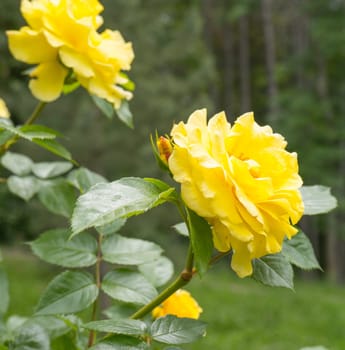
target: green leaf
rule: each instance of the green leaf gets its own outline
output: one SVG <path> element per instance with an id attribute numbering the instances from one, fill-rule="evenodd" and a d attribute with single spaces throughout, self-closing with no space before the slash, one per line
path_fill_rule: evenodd
<path id="1" fill-rule="evenodd" d="M 69 173 L 67 178 L 71 183 L 74 186 L 82 193 L 86 192 L 87 191 L 93 186 L 98 183 L 107 183 L 108 181 L 102 176 L 94 172 L 93 172 L 86 168 L 80 167 L 82 168 L 76 169 L 74 170 Z"/>
<path id="2" fill-rule="evenodd" d="M 69 151 L 63 146 L 56 141 L 47 139 L 42 140 L 38 139 L 33 139 L 32 141 L 36 144 L 45 149 L 58 156 L 67 160 L 72 161 L 72 157 Z"/>
<path id="3" fill-rule="evenodd" d="M 315 256 L 313 248 L 311 243 L 307 236 L 300 230 L 297 235 L 293 236 L 291 240 L 285 240 L 283 246 L 282 253 L 287 259 L 291 263 L 299 267 L 299 268 L 308 270 L 313 269 L 321 269 L 321 268 Z"/>
<path id="4" fill-rule="evenodd" d="M 100 332 L 107 333 L 121 334 L 125 335 L 138 336 L 142 335 L 146 332 L 147 328 L 146 324 L 140 320 L 128 319 L 124 319 L 120 320 L 103 320 L 86 323 L 83 327 Z"/>
<path id="5" fill-rule="evenodd" d="M 300 190 L 303 199 L 304 205 L 304 215 L 315 215 L 319 214 L 326 213 L 334 209 L 337 205 L 337 199 L 330 193 L 330 189 L 331 188 L 319 185 L 312 186 L 303 186 Z"/>
<path id="6" fill-rule="evenodd" d="M 98 184 L 93 187 L 86 193 L 79 197 L 72 218 L 72 224 L 73 234 L 75 235 L 88 228 L 108 224 L 118 219 L 140 214 L 166 201 L 166 198 L 173 188 L 162 192 L 157 186 L 143 179 L 139 178 L 130 177 L 118 180 L 110 183 L 102 184 Z"/>
<path id="7" fill-rule="evenodd" d="M 27 125 L 15 127 L 9 124 L 1 123 L 1 128 L 5 129 L 15 135 L 22 138 L 30 141 L 41 140 L 47 140 L 56 138 L 56 137 L 61 135 L 61 134 L 54 130 L 40 125 Z"/>
<path id="8" fill-rule="evenodd" d="M 137 311 L 138 307 L 137 305 L 128 303 L 124 303 L 117 301 L 115 304 L 103 311 L 103 314 L 107 317 L 111 319 L 116 320 L 126 318 L 128 318 Z"/>
<path id="9" fill-rule="evenodd" d="M 3 315 L 7 312 L 9 304 L 9 298 L 10 300 L 9 293 L 9 288 L 8 279 L 5 271 L 3 267 L 1 265 L 0 268 L 0 316 L 0 320 L 2 315 Z"/>
<path id="10" fill-rule="evenodd" d="M 206 325 L 204 322 L 189 318 L 180 318 L 170 315 L 165 316 L 167 317 L 162 317 L 155 320 L 151 327 L 151 333 L 153 339 L 159 342 L 170 344 L 181 344 L 190 343 L 196 340 L 205 335 L 206 329 Z"/>
<path id="11" fill-rule="evenodd" d="M 13 137 L 13 135 L 10 131 L 4 130 L 0 130 L 0 146 L 2 146 L 3 145 Z"/>
<path id="12" fill-rule="evenodd" d="M 13 350 L 50 350 L 50 341 L 48 335 L 43 328 L 35 324 L 25 325 L 18 329 L 16 333 L 15 337 L 10 349 Z"/>
<path id="13" fill-rule="evenodd" d="M 293 270 L 291 265 L 289 261 L 281 254 L 277 254 L 273 255 L 268 255 L 259 259 L 255 259 L 253 262 L 253 273 L 252 277 L 256 280 L 266 285 L 276 287 L 283 287 L 293 289 Z"/>
<path id="14" fill-rule="evenodd" d="M 192 211 L 188 209 L 187 211 L 188 215 L 188 223 L 190 230 L 190 238 L 192 245 L 194 255 L 195 263 L 197 270 L 200 276 L 204 275 L 207 272 L 212 254 L 213 249 L 213 245 L 212 234 L 210 226 L 205 219 L 202 218 Z"/>
<path id="15" fill-rule="evenodd" d="M 94 95 L 90 95 L 92 99 L 95 104 L 108 119 L 112 120 L 114 115 L 114 107 L 111 103 L 106 100 Z"/>
<path id="16" fill-rule="evenodd" d="M 98 290 L 97 286 L 94 282 L 93 278 L 89 273 L 73 271 L 65 271 L 52 280 L 43 294 L 36 309 L 36 315 L 66 314 L 78 312 L 84 310 L 94 302 L 98 295 Z"/>
<path id="17" fill-rule="evenodd" d="M 123 100 L 121 103 L 121 104 L 119 109 L 115 110 L 118 117 L 122 122 L 130 128 L 133 129 L 134 127 L 133 120 L 133 116 L 129 108 L 129 105 L 127 101 Z"/>
<path id="18" fill-rule="evenodd" d="M 159 257 L 163 249 L 154 243 L 146 241 L 139 239 L 127 238 L 117 234 L 115 234 L 110 236 L 103 240 L 101 248 L 103 257 L 104 260 L 114 264 L 133 265 L 137 265 L 145 263 L 153 260 Z"/>
<path id="19" fill-rule="evenodd" d="M 174 273 L 174 267 L 172 262 L 167 257 L 161 256 L 154 261 L 147 263 L 143 264 L 138 267 L 140 272 L 156 287 L 159 287 L 167 283 L 172 277 Z"/>
<path id="20" fill-rule="evenodd" d="M 101 235 L 106 236 L 113 234 L 119 231 L 125 224 L 127 220 L 128 219 L 122 218 L 120 218 L 108 224 L 101 226 L 97 226 L 96 229 Z"/>
<path id="21" fill-rule="evenodd" d="M 41 140 L 48 139 L 54 139 L 58 136 L 63 136 L 58 131 L 54 130 L 42 125 L 38 125 L 36 124 L 34 125 L 26 125 L 20 126 L 17 128 L 19 132 L 19 136 L 28 140 L 41 139 Z"/>
<path id="22" fill-rule="evenodd" d="M 41 326 L 48 334 L 51 339 L 59 337 L 64 334 L 69 333 L 70 329 L 66 324 L 60 317 L 54 316 L 36 316 L 29 318 L 25 323 L 25 325 L 29 325 L 34 324 Z"/>
<path id="23" fill-rule="evenodd" d="M 38 193 L 38 197 L 41 202 L 47 209 L 53 213 L 67 217 L 67 218 L 71 217 L 74 207 L 76 199 L 76 195 L 74 187 L 67 182 L 66 180 L 62 179 L 58 179 L 54 180 L 46 181 L 40 189 Z"/>
<path id="24" fill-rule="evenodd" d="M 4 167 L 16 175 L 23 176 L 28 175 L 31 171 L 33 163 L 33 161 L 28 157 L 24 155 L 7 151 L 5 155 L 1 158 L 1 163 L 3 167 Z"/>
<path id="25" fill-rule="evenodd" d="M 148 350 L 149 348 L 147 344 L 141 340 L 129 336 L 123 335 L 116 335 L 111 337 L 110 337 L 105 340 L 98 343 L 91 347 L 90 350 L 117 350 L 115 349 L 124 350 Z"/>
<path id="26" fill-rule="evenodd" d="M 172 226 L 173 230 L 174 228 L 176 232 L 183 236 L 189 237 L 189 234 L 187 225 L 183 222 L 176 224 Z"/>
<path id="27" fill-rule="evenodd" d="M 40 189 L 40 182 L 35 177 L 31 176 L 22 177 L 14 176 L 10 176 L 7 181 L 7 184 L 10 191 L 11 192 L 26 201 L 30 200 Z"/>
<path id="28" fill-rule="evenodd" d="M 35 163 L 32 167 L 32 172 L 38 177 L 44 179 L 46 179 L 58 176 L 63 174 L 69 171 L 73 166 L 73 164 L 69 162 L 59 161 L 61 162 L 45 162 Z"/>
<path id="29" fill-rule="evenodd" d="M 69 239 L 71 232 L 69 229 L 54 229 L 45 232 L 39 236 L 36 240 L 30 243 L 31 248 L 35 255 L 47 262 L 61 266 L 71 268 L 91 266 L 97 262 L 97 242 L 90 234 L 86 233 L 72 239 Z"/>
<path id="30" fill-rule="evenodd" d="M 150 282 L 147 281 L 143 275 L 137 272 L 125 269 L 120 269 L 108 272 L 105 276 L 102 282 L 102 290 L 107 294 L 114 299 L 129 303 L 142 304 L 146 304 L 152 300 L 157 294 L 157 292 Z"/>

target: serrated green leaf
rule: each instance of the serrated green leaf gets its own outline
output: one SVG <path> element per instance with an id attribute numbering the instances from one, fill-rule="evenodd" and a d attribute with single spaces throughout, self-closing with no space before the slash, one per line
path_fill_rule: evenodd
<path id="1" fill-rule="evenodd" d="M 313 269 L 321 269 L 321 268 L 315 256 L 313 248 L 310 241 L 306 235 L 300 230 L 297 235 L 293 236 L 292 239 L 284 241 L 282 253 L 287 259 L 291 263 L 299 267 L 300 268 L 308 270 Z"/>
<path id="2" fill-rule="evenodd" d="M 98 343 L 91 347 L 90 350 L 113 350 L 117 349 L 122 350 L 145 350 L 149 349 L 148 345 L 146 343 L 139 339 L 124 335 L 115 335 L 111 337 L 110 337 L 105 340 Z"/>
<path id="3" fill-rule="evenodd" d="M 120 320 L 118 319 L 128 318 L 137 311 L 138 307 L 137 305 L 128 303 L 124 303 L 117 301 L 115 304 L 103 311 L 103 314 L 107 317 L 114 320 Z"/>
<path id="4" fill-rule="evenodd" d="M 9 287 L 7 275 L 3 267 L 1 265 L 0 268 L 0 314 L 0 318 L 6 313 L 8 309 L 10 296 L 9 295 Z"/>
<path id="5" fill-rule="evenodd" d="M 98 295 L 98 290 L 97 286 L 94 282 L 93 278 L 89 273 L 73 271 L 65 271 L 52 280 L 44 292 L 40 300 L 36 309 L 36 315 L 68 314 L 78 312 L 84 310 L 94 302 Z"/>
<path id="6" fill-rule="evenodd" d="M 61 179 L 57 179 L 44 182 L 40 189 L 38 193 L 38 197 L 42 204 L 50 211 L 55 214 L 61 215 L 69 218 L 72 214 L 76 200 L 76 195 L 74 187 L 65 180 Z"/>
<path id="7" fill-rule="evenodd" d="M 120 218 L 108 224 L 101 226 L 97 226 L 96 229 L 102 236 L 107 236 L 115 233 L 119 231 L 125 224 L 127 220 L 128 219 L 122 218 Z"/>
<path id="8" fill-rule="evenodd" d="M 190 231 L 190 238 L 192 245 L 194 255 L 195 263 L 197 270 L 200 276 L 204 275 L 207 272 L 212 254 L 213 249 L 213 245 L 212 234 L 210 226 L 205 220 L 192 211 L 188 209 L 188 224 Z"/>
<path id="9" fill-rule="evenodd" d="M 12 133 L 12 134 L 27 140 L 31 141 L 38 140 L 42 140 L 46 139 L 47 140 L 51 140 L 61 135 L 61 134 L 54 130 L 44 126 L 40 125 L 27 125 L 15 127 L 9 124 L 1 123 L 1 128 L 2 128 Z"/>
<path id="10" fill-rule="evenodd" d="M 72 227 L 74 236 L 88 228 L 108 224 L 118 219 L 141 214 L 156 206 L 165 202 L 166 191 L 162 192 L 157 186 L 143 179 L 131 177 L 121 179 L 110 183 L 102 184 L 98 184 L 93 187 L 87 192 L 79 197 L 72 218 Z"/>
<path id="11" fill-rule="evenodd" d="M 17 176 L 10 176 L 7 181 L 7 184 L 9 191 L 26 201 L 30 200 L 40 189 L 40 183 L 37 178 L 36 178 L 32 176 L 21 177 Z"/>
<path id="12" fill-rule="evenodd" d="M 121 334 L 125 335 L 138 336 L 142 335 L 146 332 L 147 328 L 146 324 L 140 320 L 128 319 L 124 319 L 120 320 L 104 320 L 89 322 L 82 327 L 100 332 L 106 333 Z"/>
<path id="13" fill-rule="evenodd" d="M 125 269 L 119 269 L 117 270 L 108 272 L 105 276 L 102 282 L 102 290 L 107 294 L 114 299 L 129 303 L 142 304 L 146 304 L 152 300 L 157 294 L 156 290 L 148 280 L 141 274 L 137 272 Z"/>
<path id="14" fill-rule="evenodd" d="M 159 342 L 170 344 L 183 344 L 190 343 L 196 340 L 205 335 L 206 329 L 206 325 L 204 322 L 189 318 L 180 318 L 170 315 L 165 316 L 167 317 L 161 317 L 154 321 L 151 327 L 151 334 L 153 339 Z"/>
<path id="15" fill-rule="evenodd" d="M 10 131 L 4 130 L 0 130 L 0 146 L 2 146 L 3 145 L 13 137 L 13 135 Z"/>
<path id="16" fill-rule="evenodd" d="M 42 162 L 33 164 L 32 168 L 32 172 L 38 177 L 42 179 L 46 179 L 58 176 L 64 174 L 70 170 L 73 166 L 73 164 L 69 162 L 59 161 L 61 162 Z"/>
<path id="17" fill-rule="evenodd" d="M 167 257 L 161 256 L 154 261 L 138 266 L 139 270 L 155 287 L 159 287 L 167 283 L 172 277 L 174 273 L 174 267 L 172 262 Z"/>
<path id="18" fill-rule="evenodd" d="M 45 232 L 39 236 L 36 240 L 30 243 L 31 248 L 35 255 L 47 262 L 61 266 L 71 268 L 92 266 L 97 260 L 97 242 L 90 234 L 86 233 L 70 239 L 71 231 L 68 229 L 54 229 Z"/>
<path id="19" fill-rule="evenodd" d="M 261 258 L 253 260 L 253 273 L 252 277 L 256 280 L 266 285 L 274 287 L 283 287 L 293 289 L 293 270 L 291 265 L 289 261 L 281 254 L 276 254 L 274 255 L 268 255 Z"/>
<path id="20" fill-rule="evenodd" d="M 45 149 L 58 156 L 67 160 L 72 161 L 72 157 L 69 151 L 55 140 L 45 139 L 33 139 L 32 141 L 36 144 Z"/>
<path id="21" fill-rule="evenodd" d="M 30 325 L 24 325 L 17 330 L 13 343 L 11 345 L 11 350 L 50 350 L 50 341 L 48 335 L 43 328 L 35 324 Z"/>
<path id="22" fill-rule="evenodd" d="M 38 325 L 44 329 L 47 333 L 49 335 L 50 339 L 53 339 L 65 334 L 69 332 L 70 328 L 67 326 L 63 320 L 56 316 L 36 316 L 29 318 L 25 323 L 25 325 L 29 325 L 34 324 Z"/>
<path id="23" fill-rule="evenodd" d="M 108 181 L 102 176 L 94 172 L 93 172 L 86 168 L 81 167 L 72 171 L 69 173 L 67 178 L 71 183 L 73 185 L 82 193 L 86 192 L 88 190 L 93 186 L 96 184 L 101 183 L 107 183 Z"/>
<path id="24" fill-rule="evenodd" d="M 111 103 L 106 100 L 94 95 L 91 95 L 91 97 L 93 101 L 95 104 L 108 119 L 112 120 L 115 112 L 114 107 Z"/>
<path id="25" fill-rule="evenodd" d="M 33 162 L 30 158 L 26 156 L 21 154 L 8 151 L 7 151 L 5 155 L 1 158 L 1 163 L 3 167 L 4 167 L 16 175 L 20 176 L 24 176 L 29 174 L 32 170 Z"/>
<path id="26" fill-rule="evenodd" d="M 317 185 L 312 186 L 303 186 L 300 190 L 303 199 L 304 207 L 304 215 L 315 215 L 319 214 L 326 213 L 334 209 L 337 205 L 337 200 L 330 192 L 330 188 L 325 186 Z"/>
<path id="27" fill-rule="evenodd" d="M 127 101 L 123 100 L 121 103 L 120 108 L 116 110 L 115 111 L 119 119 L 126 125 L 130 128 L 133 129 L 134 127 L 133 120 L 133 116 L 129 108 L 129 105 Z"/>
<path id="28" fill-rule="evenodd" d="M 17 129 L 20 137 L 33 141 L 31 140 L 38 139 L 54 139 L 58 136 L 62 136 L 62 134 L 57 131 L 42 125 L 38 125 L 36 124 L 34 125 L 27 125 L 19 126 Z"/>
<path id="29" fill-rule="evenodd" d="M 178 233 L 183 236 L 189 237 L 189 234 L 187 225 L 183 222 L 176 224 L 171 227 Z"/>
<path id="30" fill-rule="evenodd" d="M 163 249 L 157 245 L 157 244 L 139 239 L 127 238 L 117 234 L 114 234 L 104 239 L 101 246 L 102 254 L 104 260 L 114 264 L 133 265 L 137 265 L 145 263 L 153 260 L 159 257 Z"/>

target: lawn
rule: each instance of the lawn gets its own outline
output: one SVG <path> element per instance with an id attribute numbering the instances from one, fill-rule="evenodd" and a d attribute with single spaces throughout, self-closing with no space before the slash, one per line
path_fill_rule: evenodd
<path id="1" fill-rule="evenodd" d="M 207 336 L 196 343 L 184 346 L 184 349 L 197 350 L 297 350 L 303 347 L 319 345 L 323 345 L 330 350 L 345 350 L 345 287 L 323 282 L 313 282 L 297 281 L 294 292 L 286 289 L 265 287 L 249 279 L 242 280 L 236 277 L 222 265 L 212 270 L 201 280 L 196 276 L 188 288 L 203 308 L 202 320 L 208 323 Z M 56 271 L 46 264 L 39 261 L 25 251 L 14 249 L 2 249 L 6 268 L 9 273 L 12 299 L 9 312 L 27 316 L 31 314 L 40 294 Z"/>

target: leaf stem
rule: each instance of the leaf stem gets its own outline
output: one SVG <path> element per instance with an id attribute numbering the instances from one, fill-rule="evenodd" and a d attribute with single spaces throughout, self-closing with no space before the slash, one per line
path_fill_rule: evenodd
<path id="1" fill-rule="evenodd" d="M 155 307 L 159 305 L 165 300 L 179 289 L 185 285 L 189 283 L 193 276 L 193 253 L 191 243 L 189 246 L 185 267 L 178 277 L 165 289 L 155 298 L 151 302 L 144 306 L 136 312 L 129 318 L 133 319 L 137 319 L 141 318 L 151 312 Z"/>
<path id="2" fill-rule="evenodd" d="M 98 234 L 98 244 L 97 259 L 95 267 L 95 278 L 97 287 L 100 292 L 101 286 L 101 266 L 102 258 L 101 249 L 102 239 L 102 235 Z M 93 305 L 91 319 L 91 321 L 95 321 L 97 318 L 97 314 L 100 297 L 98 293 L 98 296 Z M 88 342 L 88 348 L 92 346 L 94 343 L 96 335 L 96 331 L 94 330 L 90 330 Z"/>

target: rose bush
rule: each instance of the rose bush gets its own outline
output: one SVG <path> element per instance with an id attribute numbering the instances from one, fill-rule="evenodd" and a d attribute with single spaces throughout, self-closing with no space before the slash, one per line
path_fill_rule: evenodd
<path id="1" fill-rule="evenodd" d="M 281 135 L 274 133 L 269 126 L 260 127 L 255 121 L 252 113 L 245 114 L 238 118 L 232 128 L 228 122 L 224 112 L 217 114 L 207 123 L 206 109 L 194 111 L 186 124 L 181 122 L 173 127 L 171 134 L 173 141 L 173 150 L 168 160 L 169 168 L 175 180 L 181 184 L 182 197 L 187 206 L 209 222 L 212 227 L 214 246 L 221 252 L 232 250 L 233 254 L 231 266 L 241 278 L 252 274 L 252 259 L 281 251 L 284 237 L 290 238 L 299 231 L 294 227 L 303 214 L 303 202 L 299 189 L 303 183 L 298 173 L 297 155 L 286 150 L 287 143 Z"/>

